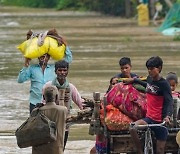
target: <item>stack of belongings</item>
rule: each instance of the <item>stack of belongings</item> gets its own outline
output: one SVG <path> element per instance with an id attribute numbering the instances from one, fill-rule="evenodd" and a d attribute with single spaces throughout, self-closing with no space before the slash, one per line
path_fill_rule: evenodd
<path id="1" fill-rule="evenodd" d="M 45 54 L 47 53 L 48 54 L 55 60 L 60 60 L 64 58 L 66 50 L 66 44 L 62 37 L 59 35 L 55 29 L 53 29 L 42 33 L 34 33 L 30 30 L 28 31 L 27 36 L 27 40 L 25 41 L 17 47 L 22 53 L 26 58 L 32 59 L 40 57 Z"/>
<path id="2" fill-rule="evenodd" d="M 121 82 L 115 85 L 107 94 L 107 101 L 108 105 L 106 107 L 106 116 L 104 119 L 104 109 L 103 107 L 100 111 L 100 118 L 102 123 L 106 125 L 108 129 L 112 131 L 116 131 L 129 130 L 129 127 L 130 123 L 137 120 L 145 117 L 146 111 L 146 99 L 145 88 L 140 85 L 134 84 L 125 84 Z"/>

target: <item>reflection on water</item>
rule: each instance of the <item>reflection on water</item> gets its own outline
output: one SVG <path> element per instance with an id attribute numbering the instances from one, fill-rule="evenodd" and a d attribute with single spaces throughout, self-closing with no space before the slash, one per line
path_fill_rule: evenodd
<path id="1" fill-rule="evenodd" d="M 102 93 L 102 97 L 108 86 L 110 77 L 119 72 L 118 60 L 123 56 L 128 56 L 132 58 L 133 72 L 134 72 L 140 75 L 146 75 L 147 73 L 145 66 L 146 60 L 151 56 L 160 55 L 164 61 L 164 65 L 162 73 L 165 76 L 170 71 L 174 71 L 180 76 L 179 67 L 180 69 L 180 43 L 172 41 L 172 37 L 163 36 L 155 31 L 157 27 L 138 27 L 135 20 L 122 19 L 118 17 L 108 17 L 93 13 L 73 12 L 61 12 L 43 9 L 42 10 L 6 7 L 1 6 L 0 9 L 0 78 L 0 131 L 9 130 L 14 130 L 27 118 L 29 113 L 28 110 L 29 82 L 22 84 L 17 84 L 16 79 L 19 71 L 23 65 L 23 58 L 21 54 L 15 47 L 26 39 L 26 32 L 30 29 L 36 32 L 39 32 L 47 30 L 51 28 L 56 28 L 61 35 L 64 36 L 73 52 L 73 61 L 70 67 L 69 79 L 78 89 L 84 97 L 92 98 L 92 94 L 94 91 L 98 91 Z M 66 152 L 73 153 L 82 153 L 87 154 L 90 149 L 94 143 L 94 137 L 88 135 L 88 125 L 79 126 L 73 126 L 68 143 Z M 23 149 L 22 151 L 16 146 L 15 137 L 6 137 L 2 136 L 0 142 L 0 153 L 30 153 L 30 149 Z M 37 60 L 32 60 L 32 63 L 37 63 Z M 55 63 L 52 59 L 50 63 Z"/>
<path id="2" fill-rule="evenodd" d="M 16 146 L 16 140 L 14 136 L 4 136 L 2 137 L 0 136 L 0 154 L 31 154 L 31 147 L 27 148 L 25 148 L 21 149 Z M 65 150 L 64 154 L 88 154 L 90 150 L 90 148 L 94 146 L 94 141 L 88 140 L 80 140 L 76 141 L 68 141 L 66 146 L 66 150 Z M 1 141 L 2 141 L 4 142 L 1 143 Z"/>

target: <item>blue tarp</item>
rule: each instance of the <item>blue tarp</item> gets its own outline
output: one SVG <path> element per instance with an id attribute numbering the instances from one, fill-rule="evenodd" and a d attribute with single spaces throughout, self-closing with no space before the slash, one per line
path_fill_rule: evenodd
<path id="1" fill-rule="evenodd" d="M 180 29 L 180 2 L 176 2 L 178 3 L 174 3 L 172 7 L 169 11 L 165 18 L 164 22 L 162 24 L 158 29 L 158 31 L 163 33 L 165 35 L 176 35 L 176 33 L 179 33 Z"/>
<path id="2" fill-rule="evenodd" d="M 172 27 L 170 28 L 168 28 L 162 31 L 162 34 L 165 35 L 169 36 L 180 35 L 180 28 Z"/>

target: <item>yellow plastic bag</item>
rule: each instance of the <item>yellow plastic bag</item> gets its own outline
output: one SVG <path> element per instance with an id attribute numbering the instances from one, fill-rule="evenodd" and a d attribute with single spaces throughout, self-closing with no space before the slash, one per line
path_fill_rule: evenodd
<path id="1" fill-rule="evenodd" d="M 47 54 L 48 48 L 47 42 L 49 45 L 49 40 L 48 43 L 46 38 L 43 45 L 39 47 L 37 44 L 38 38 L 36 37 L 32 39 L 30 39 L 25 41 L 17 47 L 22 53 L 23 53 L 24 57 L 32 59 L 37 58 L 45 54 L 46 52 Z"/>
<path id="2" fill-rule="evenodd" d="M 24 56 L 24 57 L 32 59 L 37 58 L 45 54 L 46 53 L 48 53 L 52 58 L 56 60 L 60 60 L 64 57 L 65 53 L 65 48 L 66 48 L 64 44 L 63 44 L 60 46 L 58 46 L 58 41 L 50 37 L 46 37 L 42 46 L 38 46 L 37 41 L 38 43 L 38 38 L 36 37 L 32 39 L 30 39 L 25 41 L 17 47 L 22 53 Z"/>
<path id="3" fill-rule="evenodd" d="M 148 26 L 149 24 L 149 12 L 147 4 L 141 4 L 137 6 L 138 14 L 138 25 L 141 26 Z"/>
<path id="4" fill-rule="evenodd" d="M 60 46 L 58 46 L 58 44 L 56 40 L 52 38 L 49 37 L 48 40 L 49 38 L 49 49 L 48 54 L 55 60 L 60 60 L 64 57 L 66 48 L 64 44 L 63 44 Z"/>

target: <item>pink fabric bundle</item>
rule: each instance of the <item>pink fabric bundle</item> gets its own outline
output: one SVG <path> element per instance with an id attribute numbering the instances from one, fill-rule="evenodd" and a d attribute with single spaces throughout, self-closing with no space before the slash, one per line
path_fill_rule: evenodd
<path id="1" fill-rule="evenodd" d="M 146 111 L 146 97 L 145 93 L 143 93 L 135 89 L 132 84 L 129 84 L 127 85 L 121 82 L 121 83 L 116 84 L 107 94 L 107 100 L 108 104 L 112 104 L 113 106 L 117 108 L 126 115 L 133 119 L 133 120 L 137 120 L 142 118 L 145 117 Z"/>

